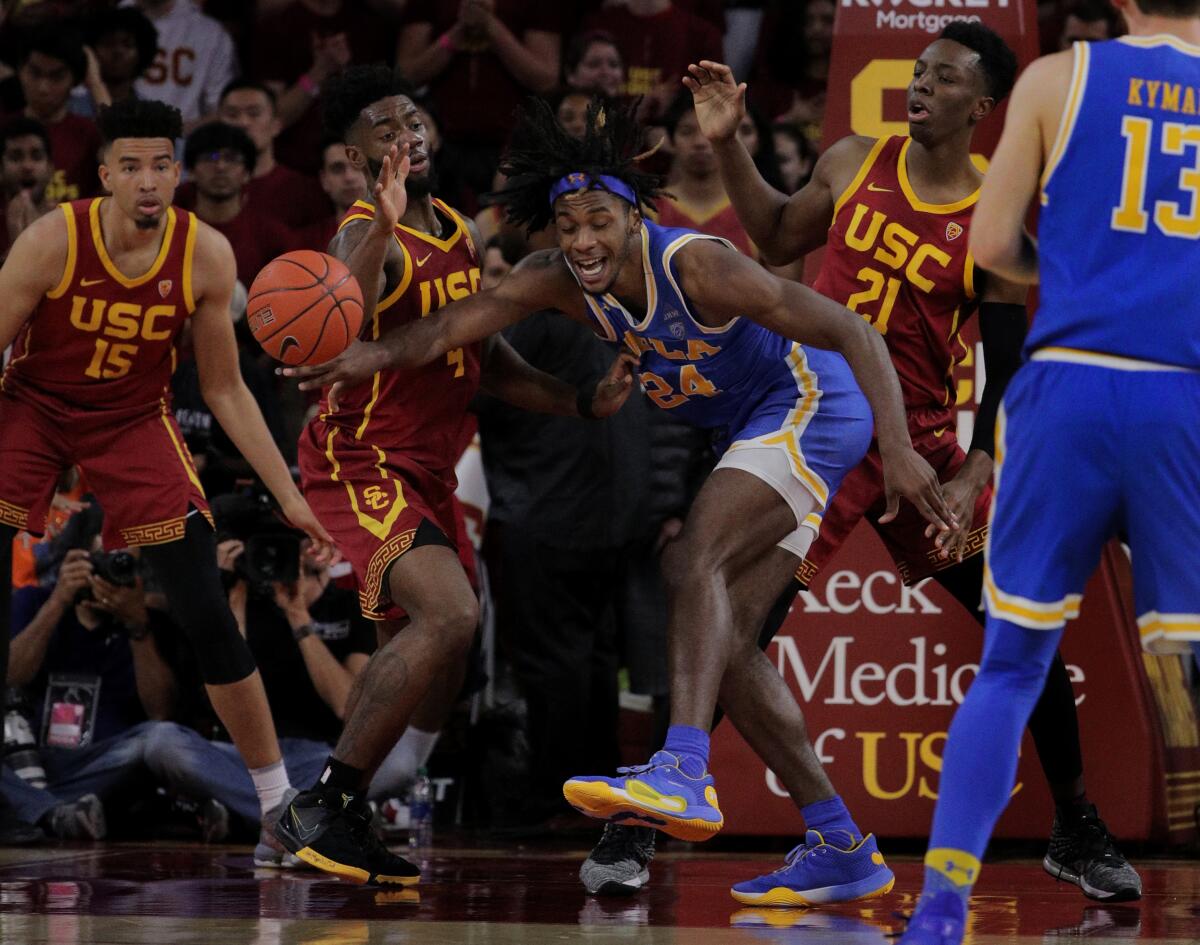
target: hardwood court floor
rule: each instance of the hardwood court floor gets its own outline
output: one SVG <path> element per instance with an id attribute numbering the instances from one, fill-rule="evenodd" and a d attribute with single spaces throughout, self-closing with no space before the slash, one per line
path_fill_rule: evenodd
<path id="1" fill-rule="evenodd" d="M 727 894 L 729 883 L 775 868 L 779 857 L 681 849 L 660 854 L 653 867 L 651 887 L 631 899 L 598 901 L 585 896 L 575 877 L 581 852 L 510 847 L 441 850 L 425 864 L 426 880 L 418 890 L 384 890 L 347 884 L 312 873 L 255 871 L 246 848 L 151 845 L 100 845 L 0 851 L 0 942 L 8 945 L 466 945 L 835 945 L 886 945 L 903 924 L 894 914 L 910 910 L 922 871 L 915 859 L 893 861 L 899 891 L 863 906 L 807 911 L 742 909 Z M 1200 861 L 1140 861 L 1147 895 L 1139 905 L 1105 906 L 1086 900 L 1073 886 L 1055 883 L 1032 861 L 988 865 L 976 901 L 974 944 L 1060 945 L 1084 937 L 1089 943 L 1200 944 Z"/>

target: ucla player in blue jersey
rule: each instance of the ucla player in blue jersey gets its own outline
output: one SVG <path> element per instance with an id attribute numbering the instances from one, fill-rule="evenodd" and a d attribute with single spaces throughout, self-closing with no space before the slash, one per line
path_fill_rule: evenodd
<path id="1" fill-rule="evenodd" d="M 996 483 L 984 585 L 988 614 L 983 665 L 950 729 L 926 867 L 925 890 L 902 945 L 958 945 L 963 938 L 967 904 L 991 830 L 1006 805 L 1015 776 L 1020 737 L 1067 622 L 1078 614 L 1084 586 L 1109 538 L 1123 529 L 1131 543 L 1137 620 L 1144 646 L 1156 652 L 1183 652 L 1200 637 L 1200 423 L 1200 305 L 1195 286 L 1200 247 L 1200 0 L 1112 0 L 1126 19 L 1130 35 L 1108 43 L 1083 44 L 1033 63 L 1015 86 L 1004 131 L 977 205 L 970 243 L 980 266 L 1016 281 L 1041 284 L 1041 305 L 1026 343 L 1027 362 L 1010 382 L 996 428 Z M 1025 212 L 1040 188 L 1039 243 L 1024 231 Z"/>
<path id="2" fill-rule="evenodd" d="M 802 713 L 773 665 L 755 644 L 758 630 L 816 535 L 824 511 L 845 473 L 863 458 L 875 428 L 885 471 L 889 521 L 904 497 L 949 538 L 958 529 L 932 469 L 911 447 L 898 381 L 881 335 L 847 309 L 799 284 L 777 279 L 722 240 L 647 222 L 641 213 L 659 181 L 636 170 L 633 156 L 641 133 L 628 107 L 589 110 L 587 134 L 580 140 L 567 136 L 544 103 L 534 102 L 525 112 L 501 167 L 509 181 L 498 197 L 512 221 L 538 231 L 555 222 L 561 247 L 527 257 L 498 287 L 457 302 L 374 343 L 355 345 L 326 366 L 293 370 L 311 386 L 364 379 L 383 366 L 419 366 L 540 310 L 557 309 L 636 354 L 647 396 L 682 420 L 718 431 L 725 453 L 699 495 L 664 567 L 670 598 L 671 725 L 663 751 L 622 777 L 579 777 L 563 789 L 572 805 L 594 816 L 650 825 L 683 839 L 708 839 L 724 824 L 708 767 L 709 728 L 718 699 L 739 730 L 788 788 L 818 838 L 795 894 L 811 902 L 841 901 L 885 893 L 895 881 L 870 835 L 863 837 L 826 776 L 808 741 Z M 592 392 L 582 391 L 578 411 L 586 415 Z M 844 836 L 853 841 L 834 846 L 820 841 Z"/>

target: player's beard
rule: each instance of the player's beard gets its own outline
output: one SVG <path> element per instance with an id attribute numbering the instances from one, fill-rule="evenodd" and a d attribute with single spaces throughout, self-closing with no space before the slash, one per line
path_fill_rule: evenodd
<path id="1" fill-rule="evenodd" d="M 432 160 L 430 160 L 424 173 L 420 175 L 410 174 L 406 179 L 405 183 L 406 195 L 419 198 L 430 195 L 436 190 L 438 182 Z M 367 164 L 372 181 L 377 181 L 382 170 L 382 162 L 368 159 Z"/>

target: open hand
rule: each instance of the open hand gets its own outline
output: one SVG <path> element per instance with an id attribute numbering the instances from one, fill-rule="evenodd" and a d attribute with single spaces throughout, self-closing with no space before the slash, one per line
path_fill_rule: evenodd
<path id="1" fill-rule="evenodd" d="M 619 411 L 632 391 L 634 372 L 639 362 L 637 358 L 627 351 L 621 351 L 597 386 L 591 402 L 592 413 L 598 419 L 610 416 Z"/>
<path id="2" fill-rule="evenodd" d="M 901 497 L 909 500 L 927 521 L 937 528 L 940 533 L 954 533 L 960 529 L 959 520 L 947 503 L 940 483 L 932 467 L 909 446 L 883 456 L 883 472 L 887 504 L 885 512 L 878 520 L 880 524 L 887 524 L 897 517 Z M 952 538 L 952 534 L 939 535 L 939 543 Z"/>
<path id="3" fill-rule="evenodd" d="M 405 212 L 407 205 L 407 197 L 405 184 L 410 168 L 409 147 L 407 142 L 398 148 L 394 144 L 383 159 L 380 171 L 373 188 L 375 206 L 374 223 L 389 236 Z"/>
<path id="4" fill-rule="evenodd" d="M 941 559 L 961 562 L 964 556 L 977 500 L 988 480 L 970 474 L 965 466 L 961 472 L 943 486 L 943 494 L 952 513 L 964 527 L 954 532 L 945 532 L 930 524 L 925 531 L 926 537 L 935 537 L 935 546 Z"/>
<path id="5" fill-rule="evenodd" d="M 737 84 L 731 69 L 726 65 L 708 60 L 703 60 L 698 64 L 688 65 L 689 75 L 683 77 L 682 82 L 692 93 L 695 110 L 701 131 L 712 142 L 731 140 L 735 135 L 740 124 L 746 113 L 745 99 L 747 87 L 745 83 Z"/>
<path id="6" fill-rule="evenodd" d="M 341 354 L 322 364 L 282 368 L 284 376 L 300 378 L 299 389 L 304 390 L 314 390 L 329 386 L 328 397 L 330 409 L 334 412 L 338 411 L 340 394 L 347 387 L 356 385 L 370 378 L 376 373 L 388 366 L 386 352 L 382 346 L 374 342 L 363 342 L 355 340 Z"/>

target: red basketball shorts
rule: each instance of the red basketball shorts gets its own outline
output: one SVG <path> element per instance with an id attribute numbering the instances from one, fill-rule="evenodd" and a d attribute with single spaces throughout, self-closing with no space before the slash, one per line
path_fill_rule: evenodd
<path id="1" fill-rule="evenodd" d="M 166 403 L 159 412 L 136 415 L 79 408 L 50 400 L 35 402 L 10 392 L 0 393 L 0 522 L 41 535 L 60 474 L 74 465 L 80 468 L 86 489 L 95 495 L 104 512 L 103 542 L 108 549 L 159 544 L 182 539 L 190 506 L 211 518 L 200 482 L 182 435 Z"/>
<path id="2" fill-rule="evenodd" d="M 298 452 L 304 496 L 346 560 L 350 563 L 357 581 L 362 615 L 373 620 L 405 618 L 405 611 L 391 601 L 386 579 L 389 566 L 411 548 L 423 520 L 435 525 L 452 544 L 473 584 L 475 572 L 473 550 L 466 538 L 462 515 L 455 509 L 454 484 L 375 445 L 359 441 L 340 428 L 314 418 L 301 433 Z"/>
<path id="3" fill-rule="evenodd" d="M 864 459 L 846 475 L 824 516 L 818 538 L 797 570 L 797 577 L 807 585 L 834 555 L 861 519 L 866 518 L 884 543 L 904 584 L 912 584 L 956 563 L 955 559 L 941 559 L 932 539 L 925 536 L 927 522 L 912 504 L 902 499 L 897 519 L 885 525 L 877 523 L 886 508 L 882 466 L 877 444 L 873 442 Z M 955 476 L 965 461 L 965 455 L 952 431 L 943 427 L 941 436 L 932 430 L 912 434 L 914 449 L 931 465 L 941 482 L 946 483 Z M 964 557 L 970 557 L 983 551 L 987 533 L 987 519 L 992 493 L 990 484 L 977 499 Z"/>

